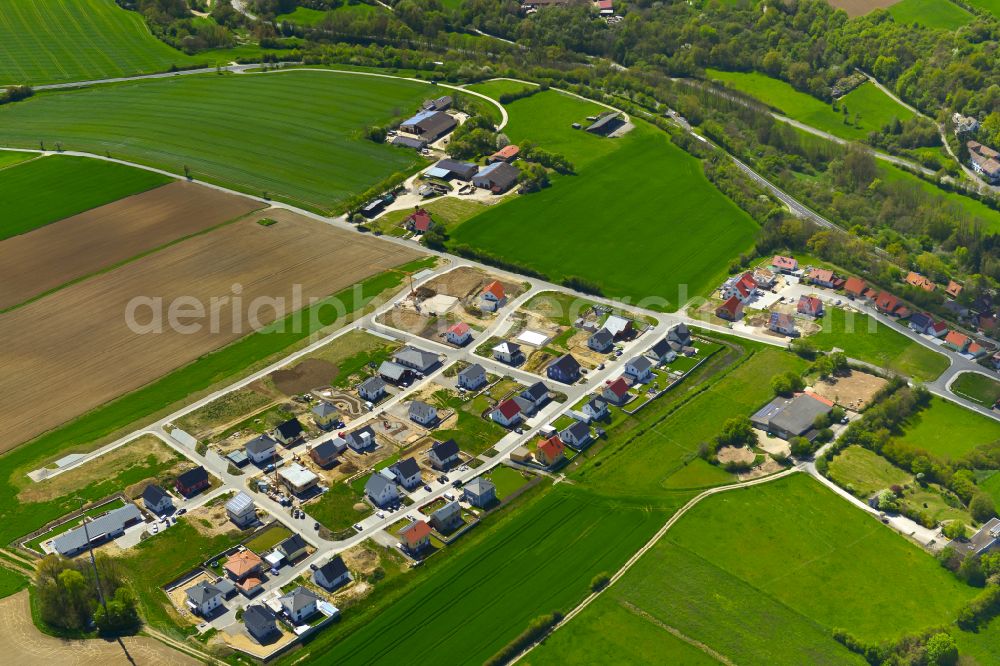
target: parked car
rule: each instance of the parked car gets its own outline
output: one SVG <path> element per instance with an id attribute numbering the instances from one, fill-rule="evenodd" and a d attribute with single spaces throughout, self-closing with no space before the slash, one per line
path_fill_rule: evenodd
<path id="1" fill-rule="evenodd" d="M 382 511 L 378 511 L 377 513 L 376 511 L 376 516 L 381 519 L 385 518 L 385 513 Z"/>
<path id="2" fill-rule="evenodd" d="M 317 531 L 320 529 L 320 523 L 318 522 L 314 522 L 313 529 Z"/>
<path id="3" fill-rule="evenodd" d="M 181 508 L 176 512 L 177 514 L 178 515 L 182 515 L 186 513 L 187 509 L 185 508 Z"/>
<path id="4" fill-rule="evenodd" d="M 363 529 L 361 525 L 359 524 L 354 524 L 353 527 L 356 531 L 361 532 Z"/>
<path id="5" fill-rule="evenodd" d="M 432 489 L 430 485 L 425 484 L 423 487 L 424 490 L 428 492 L 430 492 Z"/>

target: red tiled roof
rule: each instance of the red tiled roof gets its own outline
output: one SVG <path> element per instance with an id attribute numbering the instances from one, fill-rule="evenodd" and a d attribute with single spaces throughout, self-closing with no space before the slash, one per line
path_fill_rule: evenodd
<path id="1" fill-rule="evenodd" d="M 623 397 L 627 392 L 629 388 L 629 384 L 625 379 L 620 377 L 607 386 L 608 391 L 609 390 L 619 398 Z"/>
<path id="2" fill-rule="evenodd" d="M 493 281 L 484 288 L 482 292 L 491 294 L 498 300 L 502 300 L 505 296 L 505 291 L 503 285 L 498 281 Z"/>
<path id="3" fill-rule="evenodd" d="M 717 309 L 717 313 L 720 309 L 727 312 L 734 318 L 736 317 L 742 309 L 742 303 L 737 296 L 733 296 L 720 306 Z"/>
<path id="4" fill-rule="evenodd" d="M 963 290 L 963 286 L 952 280 L 950 280 L 948 285 L 946 289 L 946 293 L 953 297 L 957 297 L 961 292 Z"/>
<path id="5" fill-rule="evenodd" d="M 538 443 L 537 449 L 540 453 L 544 453 L 548 459 L 555 459 L 564 452 L 565 448 L 564 444 L 558 435 L 555 435 Z"/>
<path id="6" fill-rule="evenodd" d="M 414 230 L 422 232 L 428 231 L 432 223 L 432 219 L 430 213 L 423 209 L 420 209 L 409 216 L 407 220 L 412 223 Z"/>
<path id="7" fill-rule="evenodd" d="M 947 325 L 942 321 L 934 322 L 929 328 L 936 333 L 939 333 L 947 329 Z"/>
<path id="8" fill-rule="evenodd" d="M 238 578 L 242 578 L 255 569 L 261 566 L 262 562 L 261 558 L 248 549 L 233 555 L 225 562 L 225 569 Z"/>
<path id="9" fill-rule="evenodd" d="M 431 529 L 427 522 L 421 520 L 417 520 L 402 530 L 400 534 L 405 540 L 408 545 L 413 545 L 419 542 L 426 537 L 430 535 Z"/>
<path id="10" fill-rule="evenodd" d="M 743 274 L 737 282 L 737 287 L 741 286 L 747 289 L 747 293 L 752 293 L 757 286 L 752 274 L 748 272 Z"/>
<path id="11" fill-rule="evenodd" d="M 970 339 L 966 335 L 951 329 L 945 337 L 945 342 L 960 348 L 964 348 L 966 344 L 968 344 Z"/>
<path id="12" fill-rule="evenodd" d="M 513 399 L 507 399 L 499 404 L 496 409 L 507 419 L 510 419 L 522 411 L 520 407 Z"/>
<path id="13" fill-rule="evenodd" d="M 832 408 L 835 404 L 834 402 L 820 395 L 811 392 L 807 392 L 804 394 Z"/>
<path id="14" fill-rule="evenodd" d="M 968 347 L 967 352 L 971 354 L 976 354 L 982 351 L 983 347 L 976 342 L 972 342 Z"/>
<path id="15" fill-rule="evenodd" d="M 818 297 L 812 296 L 808 296 L 802 295 L 797 305 L 797 311 L 801 313 L 807 313 L 811 314 L 819 312 L 822 308 L 822 302 Z"/>
<path id="16" fill-rule="evenodd" d="M 876 299 L 876 306 L 877 308 L 886 312 L 894 312 L 899 306 L 899 299 L 890 293 L 885 291 L 879 293 Z"/>
<path id="17" fill-rule="evenodd" d="M 491 158 L 507 160 L 517 156 L 519 153 L 519 146 L 510 143 L 509 145 L 505 146 L 494 153 Z"/>
<path id="18" fill-rule="evenodd" d="M 905 280 L 909 285 L 920 288 L 929 292 L 935 290 L 935 284 L 926 277 L 912 271 L 910 271 L 906 277 Z"/>
<path id="19" fill-rule="evenodd" d="M 866 288 L 866 282 L 856 277 L 849 277 L 846 282 L 844 288 L 846 292 L 856 295 L 860 295 L 863 294 Z"/>
<path id="20" fill-rule="evenodd" d="M 797 268 L 798 263 L 794 258 L 780 255 L 776 255 L 772 258 L 771 265 L 779 269 L 794 270 Z"/>
<path id="21" fill-rule="evenodd" d="M 832 282 L 834 277 L 833 271 L 829 269 L 814 268 L 810 272 L 808 276 L 810 280 L 814 280 L 824 282 Z"/>
<path id="22" fill-rule="evenodd" d="M 470 328 L 468 324 L 464 322 L 460 322 L 451 326 L 448 330 L 448 332 L 458 335 L 464 335 L 468 332 Z"/>

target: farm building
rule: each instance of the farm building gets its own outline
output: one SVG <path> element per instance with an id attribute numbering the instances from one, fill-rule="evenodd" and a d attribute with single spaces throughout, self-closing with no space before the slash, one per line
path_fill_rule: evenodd
<path id="1" fill-rule="evenodd" d="M 450 95 L 446 95 L 433 99 L 425 100 L 422 105 L 422 110 L 440 111 L 444 111 L 452 107 L 453 99 Z"/>
<path id="2" fill-rule="evenodd" d="M 399 127 L 400 131 L 417 136 L 428 143 L 435 141 L 451 131 L 457 126 L 457 119 L 442 111 L 432 110 L 425 110 L 402 122 Z"/>
<path id="3" fill-rule="evenodd" d="M 600 117 L 585 129 L 588 132 L 603 136 L 608 136 L 620 128 L 625 124 L 618 112 L 608 112 Z"/>
<path id="4" fill-rule="evenodd" d="M 514 166 L 504 161 L 497 161 L 479 170 L 472 180 L 473 185 L 479 188 L 489 190 L 495 194 L 499 194 L 507 191 L 515 184 L 520 176 L 520 171 Z"/>
<path id="5" fill-rule="evenodd" d="M 511 162 L 515 160 L 519 153 L 519 146 L 510 143 L 509 145 L 505 146 L 489 156 L 488 161 L 490 163 L 501 162 Z"/>
<path id="6" fill-rule="evenodd" d="M 256 513 L 256 508 L 250 495 L 245 492 L 241 491 L 226 503 L 225 509 L 228 516 L 236 525 L 242 529 L 256 522 L 257 518 Z"/>
<path id="7" fill-rule="evenodd" d="M 53 549 L 63 556 L 70 557 L 77 554 L 92 545 L 98 545 L 107 541 L 123 535 L 126 528 L 142 522 L 142 514 L 135 504 L 130 503 L 108 512 L 101 516 L 56 537 L 53 541 Z"/>
<path id="8" fill-rule="evenodd" d="M 828 414 L 833 407 L 832 403 L 811 393 L 801 393 L 790 399 L 778 397 L 766 405 L 751 417 L 752 423 L 759 428 L 784 439 L 800 436 L 804 436 L 811 440 L 819 434 L 813 427 L 817 416 Z"/>
<path id="9" fill-rule="evenodd" d="M 434 442 L 428 452 L 428 458 L 434 468 L 441 470 L 446 470 L 459 461 L 459 454 L 460 450 L 458 445 L 454 439 L 449 439 L 444 442 Z"/>
<path id="10" fill-rule="evenodd" d="M 480 168 L 474 163 L 462 162 L 451 159 L 442 159 L 424 172 L 429 176 L 446 180 L 454 178 L 464 181 L 471 181 Z"/>
<path id="11" fill-rule="evenodd" d="M 427 147 L 427 141 L 423 139 L 398 134 L 389 141 L 393 145 L 400 146 L 417 150 L 422 150 Z"/>

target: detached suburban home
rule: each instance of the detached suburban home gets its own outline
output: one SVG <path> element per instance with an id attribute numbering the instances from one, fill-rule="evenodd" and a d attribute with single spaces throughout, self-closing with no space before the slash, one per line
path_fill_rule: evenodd
<path id="1" fill-rule="evenodd" d="M 973 340 L 967 349 L 965 353 L 969 356 L 973 358 L 978 358 L 987 354 L 987 350 L 979 344 Z"/>
<path id="2" fill-rule="evenodd" d="M 816 318 L 821 317 L 824 313 L 824 309 L 823 302 L 817 297 L 813 295 L 804 295 L 800 297 L 797 306 L 797 313 Z"/>
<path id="3" fill-rule="evenodd" d="M 238 587 L 245 593 L 255 590 L 262 583 L 257 577 L 260 573 L 263 562 L 260 557 L 248 549 L 244 549 L 231 555 L 224 564 L 224 568 L 230 578 L 239 583 Z"/>
<path id="4" fill-rule="evenodd" d="M 296 418 L 292 418 L 278 425 L 275 431 L 275 438 L 285 446 L 289 446 L 302 439 L 303 433 L 303 428 L 301 424 Z"/>
<path id="5" fill-rule="evenodd" d="M 737 298 L 744 304 L 751 300 L 757 290 L 757 285 L 751 273 L 748 272 L 736 277 L 731 278 L 724 283 L 722 290 L 722 298 L 727 300 L 731 298 Z"/>
<path id="6" fill-rule="evenodd" d="M 210 480 L 207 472 L 202 465 L 178 475 L 175 481 L 175 489 L 187 498 L 210 486 Z"/>
<path id="7" fill-rule="evenodd" d="M 362 399 L 375 403 L 387 394 L 385 382 L 379 377 L 370 377 L 357 386 L 359 395 Z"/>
<path id="8" fill-rule="evenodd" d="M 497 405 L 497 406 L 490 414 L 491 419 L 501 425 L 508 428 L 512 427 L 522 420 L 521 408 L 515 400 L 511 399 L 507 399 Z"/>
<path id="9" fill-rule="evenodd" d="M 950 297 L 955 298 L 959 296 L 963 289 L 962 285 L 952 280 L 949 280 L 949 283 L 945 291 Z"/>
<path id="10" fill-rule="evenodd" d="M 621 405 L 628 401 L 629 397 L 629 392 L 630 385 L 624 377 L 620 377 L 603 388 L 602 396 L 606 401 L 617 405 Z"/>
<path id="11" fill-rule="evenodd" d="M 313 573 L 313 581 L 318 585 L 328 590 L 333 590 L 350 581 L 351 577 L 349 571 L 340 555 L 336 555 L 325 564 L 317 568 Z"/>
<path id="12" fill-rule="evenodd" d="M 451 501 L 431 514 L 430 521 L 436 530 L 442 533 L 449 533 L 460 527 L 464 524 L 460 504 L 456 501 Z"/>
<path id="13" fill-rule="evenodd" d="M 862 298 L 867 290 L 867 285 L 865 281 L 856 277 L 849 277 L 846 281 L 844 289 L 849 298 Z"/>
<path id="14" fill-rule="evenodd" d="M 347 449 L 347 441 L 338 436 L 324 441 L 312 447 L 309 452 L 310 458 L 319 466 L 325 468 L 331 467 L 337 461 L 338 455 Z"/>
<path id="15" fill-rule="evenodd" d="M 788 336 L 798 336 L 795 326 L 794 318 L 790 315 L 784 313 L 772 312 L 769 319 L 768 327 L 771 331 Z"/>
<path id="16" fill-rule="evenodd" d="M 618 315 L 613 314 L 608 316 L 603 325 L 604 328 L 611 332 L 616 341 L 630 338 L 634 332 L 634 328 L 632 320 Z"/>
<path id="17" fill-rule="evenodd" d="M 395 483 L 390 481 L 378 473 L 374 473 L 367 481 L 365 487 L 365 493 L 374 504 L 380 507 L 384 507 L 393 504 L 399 500 L 399 493 Z"/>
<path id="18" fill-rule="evenodd" d="M 492 348 L 493 355 L 496 360 L 509 365 L 518 365 L 523 359 L 523 355 L 518 344 L 510 342 L 503 342 Z"/>
<path id="19" fill-rule="evenodd" d="M 565 354 L 548 365 L 546 369 L 546 373 L 549 378 L 562 383 L 571 384 L 576 382 L 580 376 L 580 365 L 572 355 Z"/>
<path id="20" fill-rule="evenodd" d="M 771 268 L 777 272 L 786 273 L 792 273 L 798 270 L 798 262 L 795 258 L 779 255 L 775 255 L 771 261 Z"/>
<path id="21" fill-rule="evenodd" d="M 277 475 L 281 481 L 289 491 L 297 495 L 302 495 L 316 486 L 319 482 L 319 477 L 314 473 L 298 463 L 293 463 L 278 470 Z"/>
<path id="22" fill-rule="evenodd" d="M 243 622 L 249 634 L 261 644 L 268 644 L 280 637 L 281 633 L 276 624 L 276 616 L 272 610 L 264 605 L 257 604 L 248 606 L 245 610 L 243 616 Z"/>
<path id="23" fill-rule="evenodd" d="M 533 384 L 521 392 L 518 396 L 530 404 L 530 412 L 536 411 L 548 402 L 549 398 L 549 389 L 543 382 L 539 381 Z"/>
<path id="24" fill-rule="evenodd" d="M 223 605 L 223 593 L 217 588 L 205 581 L 202 581 L 186 590 L 186 599 L 187 605 L 192 611 L 195 614 L 202 617 L 207 617 L 212 615 L 214 611 Z"/>
<path id="25" fill-rule="evenodd" d="M 422 208 L 420 208 L 409 215 L 404 221 L 405 228 L 416 233 L 420 234 L 424 233 L 432 228 L 434 224 L 430 213 Z"/>
<path id="26" fill-rule="evenodd" d="M 912 271 L 910 271 L 905 278 L 905 282 L 910 285 L 921 289 L 928 292 L 931 292 L 935 290 L 936 286 L 933 281 L 924 276 Z"/>
<path id="27" fill-rule="evenodd" d="M 915 332 L 922 334 L 926 334 L 934 322 L 933 318 L 927 313 L 921 313 L 919 312 L 912 315 L 909 320 L 909 328 Z"/>
<path id="28" fill-rule="evenodd" d="M 628 376 L 632 378 L 634 382 L 642 383 L 650 380 L 653 376 L 652 370 L 653 364 L 651 360 L 645 356 L 638 356 L 629 360 L 625 366 L 624 373 Z"/>
<path id="29" fill-rule="evenodd" d="M 969 337 L 955 330 L 950 330 L 944 338 L 944 345 L 950 349 L 960 352 L 965 352 L 969 346 L 971 342 Z"/>
<path id="30" fill-rule="evenodd" d="M 762 289 L 770 289 L 776 283 L 776 276 L 771 270 L 760 267 L 753 270 L 753 277 L 757 286 Z"/>
<path id="31" fill-rule="evenodd" d="M 408 367 L 420 373 L 426 373 L 440 362 L 438 354 L 430 352 L 411 346 L 407 346 L 394 354 L 393 359 L 395 362 L 403 366 Z"/>
<path id="32" fill-rule="evenodd" d="M 436 407 L 420 400 L 415 400 L 410 403 L 409 410 L 409 419 L 424 426 L 430 426 L 438 421 L 438 412 Z"/>
<path id="33" fill-rule="evenodd" d="M 682 347 L 686 347 L 691 346 L 692 342 L 690 331 L 686 324 L 682 322 L 671 326 L 668 330 L 666 338 L 668 342 L 676 343 Z M 670 348 L 674 348 L 672 344 Z"/>
<path id="34" fill-rule="evenodd" d="M 658 363 L 663 364 L 672 362 L 677 359 L 677 354 L 672 347 L 667 339 L 661 339 L 650 348 L 650 352 L 656 357 Z"/>
<path id="35" fill-rule="evenodd" d="M 479 188 L 488 190 L 496 195 L 507 191 L 515 184 L 520 176 L 519 169 L 505 161 L 498 161 L 480 169 L 472 179 L 473 185 Z"/>
<path id="36" fill-rule="evenodd" d="M 371 425 L 367 425 L 359 429 L 351 432 L 345 437 L 349 447 L 356 452 L 362 452 L 376 448 L 377 443 L 375 433 Z"/>
<path id="37" fill-rule="evenodd" d="M 494 312 L 506 303 L 505 287 L 498 281 L 494 280 L 485 286 L 482 291 L 480 297 L 480 308 L 485 311 Z"/>
<path id="38" fill-rule="evenodd" d="M 150 484 L 143 490 L 142 497 L 143 503 L 147 510 L 157 514 L 162 514 L 167 512 L 174 507 L 171 496 L 159 486 L 155 484 Z"/>
<path id="39" fill-rule="evenodd" d="M 538 443 L 536 451 L 536 457 L 542 465 L 551 467 L 564 459 L 565 445 L 557 434 Z"/>
<path id="40" fill-rule="evenodd" d="M 411 490 L 422 483 L 420 468 L 416 461 L 413 457 L 407 457 L 391 466 L 390 470 L 395 476 L 396 481 L 406 489 Z"/>
<path id="41" fill-rule="evenodd" d="M 579 421 L 574 421 L 571 425 L 559 432 L 559 437 L 561 441 L 576 448 L 581 448 L 590 442 L 591 438 L 590 433 L 590 429 L 588 425 Z"/>
<path id="42" fill-rule="evenodd" d="M 878 311 L 890 315 L 895 315 L 901 306 L 901 302 L 897 297 L 886 291 L 881 291 L 875 298 L 875 305 Z"/>
<path id="43" fill-rule="evenodd" d="M 312 616 L 318 612 L 317 603 L 322 600 L 316 593 L 302 586 L 299 586 L 286 595 L 279 598 L 282 608 L 287 616 L 294 622 L 300 622 Z"/>
<path id="44" fill-rule="evenodd" d="M 399 533 L 403 547 L 410 553 L 417 553 L 430 545 L 430 541 L 431 529 L 428 523 L 422 520 L 415 520 L 402 529 Z"/>
<path id="45" fill-rule="evenodd" d="M 492 163 L 500 161 L 509 162 L 513 162 L 519 154 L 519 146 L 512 144 L 510 144 L 498 150 L 488 157 L 488 162 Z"/>
<path id="46" fill-rule="evenodd" d="M 331 404 L 325 401 L 322 401 L 311 409 L 313 420 L 317 427 L 323 430 L 328 430 L 340 423 L 339 411 Z"/>
<path id="47" fill-rule="evenodd" d="M 468 390 L 476 390 L 487 383 L 487 376 L 484 368 L 480 364 L 476 363 L 467 367 L 458 373 L 457 381 L 457 385 Z"/>
<path id="48" fill-rule="evenodd" d="M 396 363 L 386 360 L 381 363 L 378 370 L 378 376 L 386 382 L 399 386 L 405 386 L 412 382 L 414 375 L 412 370 Z"/>
<path id="49" fill-rule="evenodd" d="M 268 435 L 263 434 L 247 442 L 245 446 L 245 450 L 248 458 L 255 464 L 262 464 L 274 462 L 277 449 L 277 442 Z"/>
<path id="50" fill-rule="evenodd" d="M 607 401 L 597 396 L 590 396 L 586 403 L 582 406 L 581 411 L 586 415 L 592 419 L 599 420 L 605 418 L 608 414 L 608 408 Z"/>
<path id="51" fill-rule="evenodd" d="M 470 326 L 464 322 L 459 322 L 448 328 L 446 334 L 446 340 L 452 344 L 459 346 L 465 345 L 472 338 Z"/>
<path id="52" fill-rule="evenodd" d="M 257 521 L 256 508 L 254 503 L 250 495 L 243 491 L 241 491 L 226 503 L 225 508 L 227 515 L 234 523 L 242 529 L 247 527 Z"/>
<path id="53" fill-rule="evenodd" d="M 446 470 L 456 463 L 460 460 L 460 449 L 454 439 L 450 439 L 444 442 L 437 442 L 433 443 L 428 453 L 428 458 L 432 466 L 440 470 Z"/>
<path id="54" fill-rule="evenodd" d="M 831 269 L 814 268 L 809 271 L 808 277 L 809 281 L 814 284 L 825 287 L 830 288 L 834 287 L 835 277 L 834 273 Z"/>
<path id="55" fill-rule="evenodd" d="M 464 486 L 463 491 L 463 498 L 470 504 L 477 507 L 482 508 L 488 507 L 497 501 L 495 484 L 483 477 L 477 477 Z"/>
<path id="56" fill-rule="evenodd" d="M 284 557 L 287 562 L 291 563 L 297 560 L 308 552 L 308 545 L 302 537 L 298 534 L 293 534 L 278 544 L 277 549 Z"/>
<path id="57" fill-rule="evenodd" d="M 604 353 L 610 350 L 614 343 L 614 335 L 606 328 L 602 328 L 589 336 L 587 343 L 589 348 L 600 353 Z"/>
<path id="58" fill-rule="evenodd" d="M 715 310 L 716 316 L 722 319 L 735 322 L 742 318 L 743 314 L 743 303 L 736 295 L 727 300 Z"/>
<path id="59" fill-rule="evenodd" d="M 932 336 L 938 338 L 944 336 L 947 332 L 947 325 L 942 321 L 938 321 L 931 325 L 928 329 L 927 333 Z"/>

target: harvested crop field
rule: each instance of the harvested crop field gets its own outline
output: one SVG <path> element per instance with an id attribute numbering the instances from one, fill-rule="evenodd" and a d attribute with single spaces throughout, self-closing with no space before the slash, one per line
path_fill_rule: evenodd
<path id="1" fill-rule="evenodd" d="M 828 3 L 834 8 L 843 10 L 851 17 L 863 16 L 879 8 L 886 8 L 901 1 L 899 0 L 828 0 Z"/>
<path id="2" fill-rule="evenodd" d="M 846 375 L 837 377 L 832 376 L 825 380 L 817 381 L 813 387 L 815 393 L 834 402 L 847 409 L 855 411 L 860 411 L 869 405 L 876 395 L 888 382 L 881 377 L 858 371 L 851 371 Z"/>
<path id="3" fill-rule="evenodd" d="M 187 236 L 251 212 L 263 205 L 248 198 L 224 193 L 187 182 L 179 181 L 99 207 L 0 242 L 0 309 L 8 308 L 75 280 Z"/>
<path id="4" fill-rule="evenodd" d="M 0 338 L 6 341 L 0 360 L 6 371 L 0 375 L 0 449 L 8 449 L 161 376 L 255 330 L 251 323 L 268 324 L 277 316 L 306 306 L 312 298 L 324 298 L 369 276 L 418 257 L 417 252 L 303 218 L 286 211 L 274 210 L 266 213 L 279 223 L 264 228 L 255 221 L 262 213 L 184 241 L 137 261 L 68 287 L 0 316 Z M 138 296 L 162 300 L 163 332 L 135 333 L 126 323 L 126 307 Z M 182 296 L 204 308 L 205 317 L 180 319 L 178 324 L 197 325 L 197 330 L 169 326 L 168 308 Z M 216 308 L 218 327 L 209 325 L 213 298 L 231 297 L 239 284 L 241 304 L 237 310 L 229 299 Z M 153 308 L 142 306 L 136 310 L 135 323 L 150 326 Z M 294 302 L 295 291 L 301 291 L 301 303 Z"/>
<path id="5" fill-rule="evenodd" d="M 270 376 L 276 388 L 286 395 L 303 393 L 320 386 L 328 385 L 337 374 L 338 370 L 337 366 L 323 359 L 311 358 L 305 360 L 290 368 L 284 368 L 273 372 Z"/>
<path id="6" fill-rule="evenodd" d="M 107 664 L 128 663 L 121 647 L 116 641 L 96 639 L 88 640 L 66 640 L 42 634 L 32 623 L 27 590 L 0 600 L 0 653 L 5 654 L 5 664 L 33 664 L 44 663 L 50 666 L 103 666 Z M 150 637 L 123 637 L 122 640 L 135 665 L 171 663 L 178 666 L 195 665 L 200 663 Z"/>

